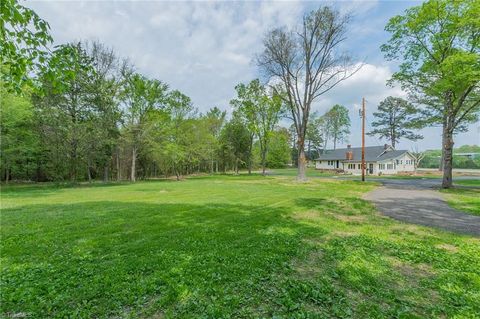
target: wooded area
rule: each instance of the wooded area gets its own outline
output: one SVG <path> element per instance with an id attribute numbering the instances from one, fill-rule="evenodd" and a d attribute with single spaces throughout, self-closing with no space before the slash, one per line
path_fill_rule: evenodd
<path id="1" fill-rule="evenodd" d="M 298 26 L 290 29 L 274 28 L 264 38 L 262 51 L 255 60 L 265 79 L 238 84 L 231 102 L 232 114 L 226 114 L 225 105 L 213 106 L 202 115 L 188 96 L 159 79 L 149 78 L 137 71 L 134 65 L 100 42 L 75 42 L 50 47 L 53 40 L 49 33 L 49 25 L 32 10 L 12 0 L 2 2 L 2 17 L 7 26 L 2 29 L 1 101 L 2 107 L 1 180 L 64 181 L 135 179 L 175 175 L 178 180 L 181 175 L 203 172 L 215 173 L 260 168 L 265 175 L 267 167 L 298 166 L 298 179 L 305 180 L 306 163 L 328 148 L 348 140 L 351 122 L 348 107 L 335 105 L 321 116 L 311 111 L 312 105 L 328 92 L 361 69 L 362 64 L 354 62 L 341 46 L 347 37 L 351 16 L 327 6 L 306 13 Z M 423 137 L 413 131 L 429 126 L 441 125 L 443 129 L 441 168 L 445 169 L 443 187 L 451 187 L 454 134 L 465 130 L 468 124 L 477 121 L 480 109 L 479 23 L 477 18 L 480 11 L 478 2 L 470 0 L 455 2 L 433 0 L 407 10 L 404 15 L 393 17 L 385 28 L 392 38 L 381 47 L 387 59 L 399 59 L 402 63 L 389 84 L 399 83 L 408 94 L 408 101 L 397 97 L 388 97 L 380 103 L 369 133 L 395 145 L 402 138 L 416 140 Z M 293 123 L 289 129 L 279 126 L 281 118 Z"/>

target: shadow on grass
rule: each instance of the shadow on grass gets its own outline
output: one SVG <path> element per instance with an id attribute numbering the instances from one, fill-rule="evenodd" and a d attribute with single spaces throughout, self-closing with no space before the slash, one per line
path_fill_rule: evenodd
<path id="1" fill-rule="evenodd" d="M 407 235 L 397 242 L 355 232 L 333 235 L 336 226 L 324 226 L 321 221 L 314 227 L 290 218 L 293 207 L 277 207 L 254 205 L 209 204 L 205 205 L 99 201 L 61 205 L 34 205 L 2 210 L 2 312 L 8 316 L 27 314 L 31 317 L 169 317 L 174 318 L 209 317 L 242 318 L 282 316 L 286 318 L 301 317 L 355 317 L 360 318 L 431 317 L 475 312 L 478 308 L 473 301 L 478 291 L 472 279 L 479 259 L 474 255 L 455 255 L 437 248 L 415 235 Z M 369 203 L 354 197 L 332 198 L 297 198 L 296 205 L 300 208 L 331 212 L 350 205 L 352 211 L 359 214 L 371 212 Z M 442 269 L 443 278 L 436 282 L 422 275 L 423 269 L 409 270 L 410 264 L 431 264 Z M 447 292 L 450 281 L 460 288 Z M 436 290 L 446 295 L 428 295 Z M 305 238 L 317 243 L 305 243 Z M 403 276 L 402 271 L 413 273 Z"/>
<path id="2" fill-rule="evenodd" d="M 236 316 L 253 316 L 258 302 L 274 310 L 275 297 L 273 292 L 277 284 L 273 277 L 290 272 L 288 265 L 292 258 L 302 255 L 306 251 L 301 239 L 306 233 L 321 232 L 320 228 L 310 229 L 287 217 L 288 210 L 284 208 L 247 205 L 207 205 L 130 203 L 100 201 L 78 204 L 26 206 L 2 210 L 2 306 L 4 314 L 26 313 L 30 316 L 67 317 L 74 313 L 82 317 L 101 317 L 154 309 L 169 309 L 177 316 L 192 314 Z"/>

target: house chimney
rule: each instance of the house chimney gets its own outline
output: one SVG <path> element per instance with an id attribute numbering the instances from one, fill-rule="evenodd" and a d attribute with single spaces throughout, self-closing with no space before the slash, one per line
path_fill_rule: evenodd
<path id="1" fill-rule="evenodd" d="M 351 145 L 349 145 L 348 144 L 347 149 L 345 156 L 346 160 L 353 160 L 353 151 L 351 151 Z"/>
<path id="2" fill-rule="evenodd" d="M 347 148 L 350 149 L 351 147 L 350 143 L 349 145 L 348 143 Z"/>

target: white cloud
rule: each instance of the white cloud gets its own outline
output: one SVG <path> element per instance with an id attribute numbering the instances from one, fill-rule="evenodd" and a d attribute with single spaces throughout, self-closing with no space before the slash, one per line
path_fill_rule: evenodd
<path id="1" fill-rule="evenodd" d="M 168 1 L 130 2 L 126 1 L 82 2 L 45 1 L 28 3 L 39 15 L 50 23 L 53 36 L 57 44 L 78 40 L 99 40 L 114 48 L 120 56 L 129 58 L 141 73 L 157 78 L 182 91 L 191 97 L 195 105 L 202 111 L 214 106 L 229 110 L 228 102 L 234 95 L 234 86 L 240 82 L 246 82 L 258 76 L 258 71 L 252 62 L 254 55 L 261 51 L 263 35 L 272 27 L 295 25 L 305 11 L 318 7 L 320 3 L 287 1 L 243 2 L 178 2 Z M 403 92 L 397 88 L 387 88 L 385 83 L 392 73 L 391 66 L 380 64 L 383 59 L 378 49 L 378 43 L 386 17 L 370 14 L 381 5 L 379 1 L 333 1 L 334 5 L 344 12 L 354 12 L 355 16 L 348 37 L 348 50 L 360 57 L 374 55 L 359 72 L 321 98 L 314 104 L 314 109 L 323 112 L 335 103 L 343 104 L 352 110 L 352 142 L 357 142 L 358 116 L 354 109 L 361 101 L 362 95 L 367 99 L 369 114 L 387 95 L 402 96 Z M 478 137 L 466 136 L 465 141 L 477 142 Z M 430 147 L 431 141 L 423 144 Z"/>

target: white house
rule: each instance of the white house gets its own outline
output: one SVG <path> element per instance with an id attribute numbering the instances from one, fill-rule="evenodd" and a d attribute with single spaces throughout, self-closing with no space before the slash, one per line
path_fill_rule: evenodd
<path id="1" fill-rule="evenodd" d="M 411 153 L 406 150 L 396 150 L 392 147 L 388 145 L 382 146 L 373 146 L 365 147 L 366 174 L 375 175 L 390 175 L 405 172 L 414 172 L 415 168 L 415 158 Z M 323 170 L 338 170 L 353 174 L 361 174 L 361 147 L 352 148 L 349 144 L 347 148 L 332 150 L 327 151 L 315 160 L 315 168 Z"/>

